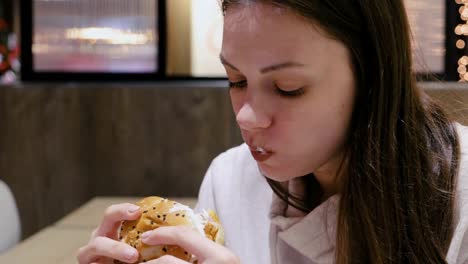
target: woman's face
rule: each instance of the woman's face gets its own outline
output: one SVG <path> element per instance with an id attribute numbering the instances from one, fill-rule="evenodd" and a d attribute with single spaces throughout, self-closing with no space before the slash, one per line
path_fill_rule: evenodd
<path id="1" fill-rule="evenodd" d="M 330 181 L 343 157 L 344 146 L 353 106 L 355 87 L 350 57 L 347 48 L 341 43 L 328 37 L 324 32 L 307 20 L 285 9 L 266 4 L 257 4 L 233 6 L 226 11 L 221 59 L 225 67 L 231 86 L 230 93 L 232 104 L 242 136 L 257 161 L 259 168 L 265 176 L 278 181 L 284 181 L 313 172 L 319 178 Z"/>

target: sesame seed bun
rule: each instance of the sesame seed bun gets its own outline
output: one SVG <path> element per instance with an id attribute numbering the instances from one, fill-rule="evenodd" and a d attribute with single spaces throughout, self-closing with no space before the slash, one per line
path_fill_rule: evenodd
<path id="1" fill-rule="evenodd" d="M 151 196 L 143 199 L 136 203 L 142 209 L 142 214 L 139 219 L 132 221 L 124 221 L 119 230 L 119 239 L 137 249 L 139 253 L 138 263 L 155 259 L 168 254 L 192 263 L 197 262 L 194 256 L 179 246 L 167 245 L 150 246 L 142 243 L 141 236 L 144 232 L 155 229 L 162 226 L 176 226 L 181 225 L 190 226 L 196 230 L 202 235 L 213 241 L 220 244 L 224 244 L 224 233 L 218 218 L 215 212 L 211 210 L 200 214 L 195 214 L 191 208 L 180 203 L 159 197 Z M 123 263 L 116 260 L 114 263 Z"/>

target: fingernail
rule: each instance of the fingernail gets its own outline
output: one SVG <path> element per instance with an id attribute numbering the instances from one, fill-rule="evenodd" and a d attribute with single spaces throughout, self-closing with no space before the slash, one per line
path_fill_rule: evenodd
<path id="1" fill-rule="evenodd" d="M 140 209 L 140 207 L 136 205 L 132 205 L 132 207 L 131 205 L 128 211 L 130 213 L 134 213 Z"/>
<path id="2" fill-rule="evenodd" d="M 136 255 L 136 251 L 132 249 L 128 249 L 128 248 L 124 250 L 124 255 L 127 260 L 129 260 L 133 259 Z"/>
<path id="3" fill-rule="evenodd" d="M 152 231 L 146 231 L 148 232 L 144 232 L 141 237 L 142 240 L 146 240 L 149 236 L 151 232 Z"/>

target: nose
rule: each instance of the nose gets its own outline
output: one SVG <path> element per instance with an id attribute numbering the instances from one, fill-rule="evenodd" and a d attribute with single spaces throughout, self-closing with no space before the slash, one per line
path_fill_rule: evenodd
<path id="1" fill-rule="evenodd" d="M 271 124 L 271 120 L 266 113 L 259 108 L 254 108 L 251 103 L 245 102 L 241 107 L 236 115 L 236 119 L 238 124 L 241 129 L 249 131 L 257 129 L 263 129 L 269 127 Z"/>

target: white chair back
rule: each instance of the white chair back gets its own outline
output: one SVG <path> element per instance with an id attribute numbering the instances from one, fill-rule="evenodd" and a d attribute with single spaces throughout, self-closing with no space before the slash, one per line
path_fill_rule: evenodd
<path id="1" fill-rule="evenodd" d="M 20 241 L 21 231 L 21 225 L 17 206 L 13 195 L 10 189 L 4 182 L 0 180 L 0 240 L 0 254 L 4 252 L 9 249 L 15 245 Z"/>

